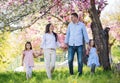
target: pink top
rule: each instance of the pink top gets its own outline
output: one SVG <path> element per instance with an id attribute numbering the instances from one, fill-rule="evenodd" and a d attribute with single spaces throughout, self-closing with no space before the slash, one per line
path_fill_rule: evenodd
<path id="1" fill-rule="evenodd" d="M 24 56 L 25 54 L 24 58 L 24 62 L 25 66 L 34 66 L 33 54 L 33 50 L 28 50 L 30 51 L 23 51 Z"/>

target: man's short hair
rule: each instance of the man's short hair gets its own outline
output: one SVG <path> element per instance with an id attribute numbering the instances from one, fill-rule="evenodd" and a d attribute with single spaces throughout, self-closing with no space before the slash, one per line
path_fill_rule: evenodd
<path id="1" fill-rule="evenodd" d="M 78 18 L 78 14 L 76 13 L 74 13 L 70 14 Z"/>

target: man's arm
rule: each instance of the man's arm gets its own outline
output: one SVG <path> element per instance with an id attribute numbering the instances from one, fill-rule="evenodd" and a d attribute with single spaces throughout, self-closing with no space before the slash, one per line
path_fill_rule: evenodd
<path id="1" fill-rule="evenodd" d="M 83 23 L 83 29 L 82 27 L 83 31 L 83 34 L 86 45 L 86 49 L 89 48 L 89 39 L 87 31 L 85 25 Z"/>
<path id="2" fill-rule="evenodd" d="M 89 39 L 87 31 L 85 25 L 83 25 L 83 29 L 82 27 L 83 31 L 83 33 L 84 39 L 86 44 L 88 45 L 89 41 Z"/>

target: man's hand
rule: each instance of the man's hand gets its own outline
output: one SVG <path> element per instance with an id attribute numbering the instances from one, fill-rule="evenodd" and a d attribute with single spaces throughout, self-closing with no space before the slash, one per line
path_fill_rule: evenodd
<path id="1" fill-rule="evenodd" d="M 66 51 L 68 48 L 68 44 L 64 44 L 62 47 L 63 51 Z"/>
<path id="2" fill-rule="evenodd" d="M 65 48 L 68 48 L 68 44 L 65 44 Z"/>
<path id="3" fill-rule="evenodd" d="M 90 47 L 88 43 L 86 45 L 86 53 L 88 56 L 90 49 Z"/>

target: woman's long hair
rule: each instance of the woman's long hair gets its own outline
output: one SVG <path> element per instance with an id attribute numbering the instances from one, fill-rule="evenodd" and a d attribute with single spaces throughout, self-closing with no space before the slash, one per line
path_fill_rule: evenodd
<path id="1" fill-rule="evenodd" d="M 50 33 L 50 26 L 53 24 L 50 23 L 46 25 L 45 33 Z M 57 38 L 58 38 L 56 33 L 53 31 L 52 31 L 55 37 L 56 42 L 57 42 Z"/>

